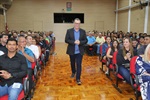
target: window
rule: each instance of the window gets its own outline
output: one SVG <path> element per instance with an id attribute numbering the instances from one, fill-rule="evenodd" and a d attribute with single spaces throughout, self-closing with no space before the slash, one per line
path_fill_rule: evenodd
<path id="1" fill-rule="evenodd" d="M 54 23 L 73 23 L 73 22 L 75 18 L 79 18 L 81 21 L 81 23 L 84 23 L 84 13 L 54 13 Z"/>

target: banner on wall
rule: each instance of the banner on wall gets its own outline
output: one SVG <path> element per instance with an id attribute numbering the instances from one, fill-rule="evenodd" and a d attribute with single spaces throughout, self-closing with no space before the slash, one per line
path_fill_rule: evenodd
<path id="1" fill-rule="evenodd" d="M 72 11 L 72 2 L 66 2 L 66 10 L 68 11 Z"/>

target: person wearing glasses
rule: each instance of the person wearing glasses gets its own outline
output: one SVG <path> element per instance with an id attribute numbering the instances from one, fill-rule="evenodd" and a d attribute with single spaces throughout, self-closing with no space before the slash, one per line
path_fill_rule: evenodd
<path id="1" fill-rule="evenodd" d="M 87 42 L 86 34 L 85 30 L 81 29 L 80 26 L 80 22 L 81 22 L 79 18 L 75 18 L 74 23 L 74 27 L 70 29 L 68 29 L 65 37 L 65 41 L 68 45 L 66 54 L 67 52 L 68 56 L 69 54 L 71 67 L 72 73 L 71 78 L 74 78 L 75 76 L 76 73 L 76 81 L 78 85 L 81 85 L 80 76 L 81 76 L 82 64 L 82 60 L 84 52 L 84 46 Z"/>

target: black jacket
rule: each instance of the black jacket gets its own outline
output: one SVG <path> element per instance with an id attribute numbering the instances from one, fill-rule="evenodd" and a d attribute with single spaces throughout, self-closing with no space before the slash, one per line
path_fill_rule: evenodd
<path id="1" fill-rule="evenodd" d="M 66 53 L 70 55 L 74 55 L 75 51 L 75 46 L 74 42 L 75 42 L 74 32 L 74 28 L 70 28 L 72 29 L 68 29 L 66 34 L 65 41 L 68 45 L 67 50 L 67 52 Z M 87 39 L 85 30 L 81 29 L 79 29 L 80 33 L 79 39 L 80 43 L 79 46 L 80 54 L 83 55 L 84 53 L 84 46 L 87 42 Z"/>
<path id="2" fill-rule="evenodd" d="M 123 64 L 129 63 L 131 62 L 127 59 L 126 61 L 124 58 L 123 53 L 123 49 L 119 49 L 121 50 L 118 50 L 117 59 L 117 65 L 120 66 Z M 137 52 L 132 52 L 135 54 L 132 56 L 136 56 Z M 126 53 L 128 52 L 127 50 Z M 131 56 L 131 58 L 132 58 L 132 57 Z"/>

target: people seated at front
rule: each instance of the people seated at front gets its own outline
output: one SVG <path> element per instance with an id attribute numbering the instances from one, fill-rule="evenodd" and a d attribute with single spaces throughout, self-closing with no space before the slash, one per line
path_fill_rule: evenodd
<path id="1" fill-rule="evenodd" d="M 31 96 L 31 92 L 33 85 L 32 74 L 33 76 L 32 64 L 35 60 L 34 59 L 34 55 L 32 51 L 30 49 L 26 48 L 26 40 L 24 36 L 19 36 L 18 39 L 18 53 L 20 53 L 22 55 L 26 58 L 26 60 L 28 67 L 27 73 L 29 78 L 29 99 Z"/>
<path id="2" fill-rule="evenodd" d="M 8 53 L 1 56 L 0 57 L 0 97 L 5 96 L 3 95 L 8 95 L 8 100 L 17 100 L 18 96 L 19 95 L 23 88 L 23 83 L 22 85 L 23 79 L 27 74 L 27 65 L 25 57 L 23 56 L 18 53 L 17 52 L 17 41 L 14 39 L 10 38 L 10 40 L 9 38 L 6 44 L 7 50 L 8 48 Z"/>
<path id="3" fill-rule="evenodd" d="M 142 46 L 144 45 L 144 36 L 140 36 L 139 39 L 139 45 Z"/>
<path id="4" fill-rule="evenodd" d="M 0 40 L 0 50 L 2 54 L 6 54 L 7 52 L 6 43 L 8 39 L 8 35 L 6 34 L 2 34 Z"/>
<path id="5" fill-rule="evenodd" d="M 100 45 L 101 45 L 105 42 L 105 38 L 103 37 L 101 31 L 96 38 L 97 51 L 97 54 L 101 53 L 100 52 Z"/>
<path id="6" fill-rule="evenodd" d="M 27 38 L 26 39 L 27 45 L 26 43 L 26 48 L 30 49 L 33 53 L 36 59 L 38 59 L 40 55 L 40 50 L 39 52 L 38 46 L 32 44 L 32 37 L 33 36 L 29 35 L 25 37 Z"/>
<path id="7" fill-rule="evenodd" d="M 106 37 L 106 41 L 107 42 L 103 43 L 102 48 L 102 58 L 105 59 L 106 59 L 106 53 L 108 48 L 112 46 L 110 45 L 112 45 L 110 36 L 108 36 Z"/>
<path id="8" fill-rule="evenodd" d="M 50 42 L 49 38 L 44 34 L 46 33 L 43 33 L 42 36 L 39 37 L 43 40 L 40 42 L 40 44 L 43 43 L 42 45 L 45 46 L 45 61 L 46 63 L 49 59 L 50 51 Z"/>
<path id="9" fill-rule="evenodd" d="M 93 37 L 93 33 L 90 32 L 88 36 L 87 37 L 88 43 L 87 41 L 86 50 L 88 55 L 90 55 L 90 56 L 95 54 L 96 52 L 96 43 L 95 45 L 96 41 L 96 40 L 94 36 Z"/>
<path id="10" fill-rule="evenodd" d="M 140 47 L 140 46 L 137 39 L 133 38 L 132 39 L 132 44 L 134 52 L 138 53 L 137 52 L 137 51 Z M 137 54 L 136 53 L 136 55 L 137 55 Z"/>
<path id="11" fill-rule="evenodd" d="M 137 50 L 137 54 L 141 56 L 145 55 L 144 54 L 144 52 L 147 46 L 150 42 L 150 35 L 146 35 L 144 38 L 144 45 L 143 46 L 139 46 L 141 47 Z"/>
<path id="12" fill-rule="evenodd" d="M 42 34 L 39 35 L 39 40 L 38 44 L 41 48 L 42 53 L 45 53 L 47 46 L 45 39 L 44 39 Z"/>
<path id="13" fill-rule="evenodd" d="M 143 58 L 140 56 L 137 58 L 136 63 L 136 73 L 138 76 L 138 78 L 140 86 L 140 90 L 142 98 L 142 100 L 150 100 L 150 45 L 149 43 L 145 50 Z"/>
<path id="14" fill-rule="evenodd" d="M 119 32 L 118 37 L 117 39 L 120 44 L 123 43 L 123 37 L 124 39 L 123 34 L 124 33 L 120 33 Z"/>
<path id="15" fill-rule="evenodd" d="M 39 54 L 41 54 L 41 48 L 39 44 L 39 41 L 36 39 L 39 37 L 33 37 L 32 40 L 32 45 L 36 45 L 38 48 Z"/>
<path id="16" fill-rule="evenodd" d="M 108 50 L 106 55 L 107 59 L 109 59 L 110 62 L 108 63 L 112 64 L 113 52 L 114 54 L 114 52 L 119 50 L 119 42 L 116 40 L 115 39 L 112 43 L 112 45 Z M 105 74 L 108 74 L 108 68 L 107 68 Z M 108 67 L 110 66 L 106 66 Z"/>
<path id="17" fill-rule="evenodd" d="M 125 37 L 123 40 L 123 48 L 122 48 L 118 51 L 117 58 L 118 72 L 125 80 L 126 82 L 130 84 L 130 72 L 128 68 L 129 68 L 129 64 L 132 57 L 136 55 L 136 52 L 133 52 L 132 42 L 130 38 Z"/>

